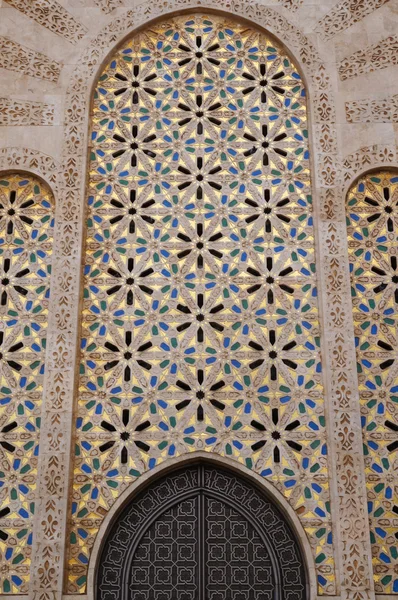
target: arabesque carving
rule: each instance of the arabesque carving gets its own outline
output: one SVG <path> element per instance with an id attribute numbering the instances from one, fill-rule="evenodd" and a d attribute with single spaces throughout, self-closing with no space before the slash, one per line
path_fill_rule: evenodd
<path id="1" fill-rule="evenodd" d="M 388 165 L 393 165 L 397 159 L 397 154 L 396 147 L 392 145 L 373 145 L 375 146 L 364 147 L 344 158 L 343 163 L 343 176 L 345 182 L 351 182 L 359 175 L 367 170 L 371 169 L 375 166 Z"/>
<path id="2" fill-rule="evenodd" d="M 304 0 L 280 0 L 280 3 L 286 8 L 294 12 L 302 5 L 303 1 Z"/>
<path id="3" fill-rule="evenodd" d="M 52 125 L 54 121 L 54 106 L 40 102 L 24 101 L 8 98 L 0 98 L 0 126 L 43 126 Z"/>
<path id="4" fill-rule="evenodd" d="M 343 59 L 338 66 L 338 72 L 342 81 L 354 78 L 360 75 L 369 73 L 398 64 L 398 36 L 390 36 L 379 42 L 357 51 L 350 56 Z"/>
<path id="5" fill-rule="evenodd" d="M 85 34 L 88 30 L 80 23 L 56 0 L 5 0 L 9 5 L 18 10 L 44 27 L 68 40 L 70 42 L 76 44 Z"/>
<path id="6" fill-rule="evenodd" d="M 107 14 L 112 12 L 113 10 L 122 6 L 123 4 L 123 0 L 95 0 L 95 2 L 103 12 Z"/>
<path id="7" fill-rule="evenodd" d="M 50 81 L 57 82 L 60 74 L 61 66 L 57 61 L 51 59 L 43 53 L 36 52 L 27 47 L 22 45 L 17 42 L 0 35 L 0 67 L 9 70 L 33 77 Z"/>
<path id="8" fill-rule="evenodd" d="M 34 149 L 9 146 L 5 148 L 0 148 L 0 170 L 5 170 L 10 169 L 31 172 L 45 179 L 51 186 L 52 191 L 55 191 L 57 187 L 57 178 L 59 166 L 54 158 Z"/>
<path id="9" fill-rule="evenodd" d="M 393 95 L 380 100 L 366 99 L 355 101 L 347 102 L 345 106 L 347 122 L 352 123 L 396 123 L 398 120 L 398 95 Z"/>
<path id="10" fill-rule="evenodd" d="M 337 5 L 333 6 L 331 11 L 322 18 L 316 29 L 321 35 L 325 35 L 327 40 L 339 33 L 345 30 L 363 19 L 388 2 L 388 0 L 340 0 Z"/>

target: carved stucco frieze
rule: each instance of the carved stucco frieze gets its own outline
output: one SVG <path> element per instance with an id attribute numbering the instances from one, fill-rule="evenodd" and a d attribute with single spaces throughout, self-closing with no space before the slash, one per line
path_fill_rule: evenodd
<path id="1" fill-rule="evenodd" d="M 9 98 L 0 98 L 0 126 L 44 126 L 53 125 L 54 121 L 54 106 L 46 103 L 29 101 L 25 101 Z"/>
<path id="2" fill-rule="evenodd" d="M 396 123 L 398 120 L 398 96 L 397 94 L 378 100 L 376 100 L 369 98 L 356 101 L 346 102 L 345 107 L 347 123 Z"/>
<path id="3" fill-rule="evenodd" d="M 54 158 L 34 149 L 9 146 L 0 149 L 0 169 L 4 170 L 8 169 L 25 171 L 26 170 L 35 174 L 42 178 L 49 183 L 55 196 L 57 187 L 57 178 L 59 165 Z"/>
<path id="4" fill-rule="evenodd" d="M 343 81 L 354 78 L 360 75 L 369 73 L 389 67 L 398 64 L 398 36 L 390 36 L 377 43 L 355 52 L 351 55 L 343 59 L 338 66 L 339 78 Z"/>
<path id="5" fill-rule="evenodd" d="M 6 0 L 7 4 L 20 11 L 25 15 L 51 31 L 63 37 L 70 42 L 74 44 L 84 37 L 87 31 L 85 27 L 56 0 Z"/>
<path id="6" fill-rule="evenodd" d="M 121 7 L 123 4 L 123 0 L 95 0 L 95 2 L 100 9 L 105 13 L 107 14 L 111 13 L 114 9 Z"/>
<path id="7" fill-rule="evenodd" d="M 57 82 L 61 71 L 61 65 L 57 61 L 53 60 L 41 52 L 37 52 L 6 37 L 0 35 L 0 68 L 5 69 L 33 77 L 50 81 Z"/>
<path id="8" fill-rule="evenodd" d="M 397 156 L 396 146 L 391 145 L 375 145 L 371 146 L 363 147 L 357 151 L 345 157 L 343 161 L 343 174 L 345 185 L 348 182 L 352 183 L 356 177 L 368 170 L 369 170 L 382 166 L 392 165 L 396 164 Z"/>
<path id="9" fill-rule="evenodd" d="M 318 24 L 316 30 L 319 34 L 323 35 L 328 39 L 350 27 L 388 2 L 388 0 L 342 0 L 332 7 L 330 12 L 326 14 Z"/>
<path id="10" fill-rule="evenodd" d="M 293 12 L 294 12 L 302 5 L 303 1 L 304 0 L 280 0 L 281 5 Z"/>

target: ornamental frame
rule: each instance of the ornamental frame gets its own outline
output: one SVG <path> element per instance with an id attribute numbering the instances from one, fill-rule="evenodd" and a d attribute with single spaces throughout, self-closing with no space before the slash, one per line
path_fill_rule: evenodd
<path id="1" fill-rule="evenodd" d="M 335 558 L 341 557 L 341 565 L 337 564 L 336 577 L 342 598 L 374 598 L 361 436 L 352 317 L 350 309 L 350 290 L 345 223 L 345 195 L 340 180 L 344 168 L 339 159 L 331 78 L 323 61 L 308 38 L 285 18 L 270 8 L 253 3 L 243 9 L 236 0 L 204 0 L 191 3 L 187 0 L 143 2 L 116 18 L 101 31 L 84 52 L 72 77 L 66 96 L 64 127 L 64 143 L 57 193 L 52 305 L 48 343 L 43 428 L 38 487 L 38 498 L 31 578 L 31 597 L 42 600 L 62 598 L 69 503 L 69 486 L 73 432 L 74 382 L 75 365 L 78 347 L 81 265 L 89 122 L 89 109 L 92 89 L 98 73 L 110 51 L 140 27 L 154 19 L 182 12 L 201 10 L 220 12 L 243 18 L 268 31 L 286 47 L 301 67 L 309 93 L 310 144 L 314 154 L 312 160 L 312 180 L 315 203 L 317 261 L 320 285 L 320 313 L 323 333 L 322 342 L 327 377 L 325 383 L 330 453 L 336 460 L 330 460 L 332 512 L 335 529 Z"/>

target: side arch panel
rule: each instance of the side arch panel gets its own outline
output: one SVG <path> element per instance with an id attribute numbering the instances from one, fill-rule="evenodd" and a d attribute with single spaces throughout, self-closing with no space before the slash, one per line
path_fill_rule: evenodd
<path id="1" fill-rule="evenodd" d="M 35 176 L 21 172 L 2 172 L 0 176 L 0 528 L 0 593 L 9 594 L 15 593 L 26 594 L 28 590 L 32 548 L 33 519 L 35 511 L 40 429 L 47 334 L 54 224 L 54 198 L 48 186 Z"/>
<path id="2" fill-rule="evenodd" d="M 396 526 L 398 511 L 398 492 L 396 483 L 398 458 L 398 362 L 397 358 L 398 260 L 398 170 L 380 169 L 361 176 L 348 192 L 347 201 L 347 230 L 351 276 L 359 393 L 361 411 L 367 494 L 375 588 L 376 593 L 391 594 L 398 592 L 398 535 Z"/>

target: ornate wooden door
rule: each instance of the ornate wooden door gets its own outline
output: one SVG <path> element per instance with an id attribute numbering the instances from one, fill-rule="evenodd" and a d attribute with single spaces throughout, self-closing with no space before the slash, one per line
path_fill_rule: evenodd
<path id="1" fill-rule="evenodd" d="M 111 531 L 104 548 L 98 575 L 98 595 L 101 600 L 278 600 L 304 600 L 306 593 L 305 573 L 300 552 L 289 526 L 278 509 L 255 488 L 232 473 L 202 464 L 184 469 L 162 478 L 142 492 L 125 510 Z"/>

